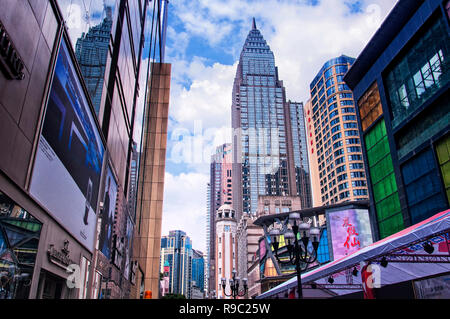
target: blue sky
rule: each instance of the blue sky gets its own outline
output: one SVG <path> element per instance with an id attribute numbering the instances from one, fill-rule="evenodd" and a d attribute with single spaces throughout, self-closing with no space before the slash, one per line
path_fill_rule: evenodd
<path id="1" fill-rule="evenodd" d="M 309 84 L 326 61 L 342 54 L 357 57 L 395 4 L 396 0 L 258 0 L 251 1 L 235 0 L 196 0 L 190 1 L 170 0 L 166 54 L 166 62 L 172 63 L 172 74 L 169 113 L 169 129 L 166 168 L 162 234 L 167 235 L 169 230 L 182 229 L 193 239 L 193 247 L 205 252 L 206 242 L 206 184 L 209 180 L 209 166 L 210 156 L 218 145 L 231 140 L 231 91 L 241 48 L 251 27 L 252 17 L 255 17 L 257 26 L 273 51 L 280 78 L 286 88 L 287 98 L 294 101 L 305 102 L 309 97 Z"/>

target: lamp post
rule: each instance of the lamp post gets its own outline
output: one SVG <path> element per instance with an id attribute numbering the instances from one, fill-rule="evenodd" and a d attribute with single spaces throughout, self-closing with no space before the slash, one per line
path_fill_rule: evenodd
<path id="1" fill-rule="evenodd" d="M 239 291 L 240 282 L 240 278 L 236 276 L 236 270 L 232 270 L 232 277 L 229 281 L 230 290 L 231 290 L 230 294 L 227 294 L 225 289 L 226 287 L 226 278 L 221 278 L 222 286 L 225 296 L 231 297 L 231 296 L 235 299 L 239 296 L 241 297 L 246 295 L 248 288 L 247 282 L 247 278 L 243 278 L 242 280 L 242 284 L 245 290 Z"/>
<path id="2" fill-rule="evenodd" d="M 307 269 L 308 265 L 316 261 L 317 257 L 317 252 L 319 244 L 320 229 L 314 226 L 313 228 L 309 223 L 301 221 L 300 214 L 295 212 L 289 214 L 289 220 L 288 224 L 292 227 L 286 229 L 282 234 L 279 229 L 272 229 L 269 234 L 270 236 L 272 246 L 274 250 L 277 261 L 281 264 L 290 264 L 295 265 L 297 280 L 298 299 L 302 299 L 303 297 L 301 282 L 301 272 Z M 289 254 L 289 261 L 284 261 L 280 260 L 280 256 L 278 255 L 279 241 L 280 235 L 284 235 L 287 250 Z M 307 250 L 310 242 L 312 244 L 313 250 L 311 253 Z M 301 265 L 305 265 L 303 269 Z"/>

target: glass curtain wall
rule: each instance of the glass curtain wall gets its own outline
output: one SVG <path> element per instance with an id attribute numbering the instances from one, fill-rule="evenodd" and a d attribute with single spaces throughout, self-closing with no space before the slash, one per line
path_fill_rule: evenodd
<path id="1" fill-rule="evenodd" d="M 385 78 L 385 82 L 391 105 L 393 120 L 391 125 L 395 128 L 417 110 L 441 88 L 445 86 L 449 81 L 449 65 L 450 41 L 445 19 L 442 15 L 438 15 L 419 38 L 414 41 L 410 48 L 391 69 Z"/>
<path id="2" fill-rule="evenodd" d="M 369 130 L 365 136 L 365 141 L 367 152 L 367 157 L 371 179 L 375 205 L 378 219 L 380 236 L 382 238 L 386 237 L 404 228 L 403 220 L 394 172 L 386 130 L 385 122 L 383 118 L 382 120 Z"/>

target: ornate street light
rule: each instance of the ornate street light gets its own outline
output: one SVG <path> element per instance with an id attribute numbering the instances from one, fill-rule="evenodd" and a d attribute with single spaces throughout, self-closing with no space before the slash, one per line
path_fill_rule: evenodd
<path id="1" fill-rule="evenodd" d="M 311 227 L 311 224 L 305 222 L 300 219 L 300 214 L 294 212 L 289 214 L 289 220 L 283 232 L 278 229 L 274 228 L 269 232 L 271 242 L 277 261 L 281 264 L 290 264 L 295 265 L 297 278 L 298 299 L 302 299 L 303 297 L 301 283 L 301 272 L 307 269 L 308 265 L 316 261 L 317 257 L 317 252 L 319 244 L 320 229 L 316 227 Z M 289 261 L 281 261 L 278 254 L 279 244 L 279 239 L 280 235 L 284 235 L 287 251 L 289 255 Z M 309 243 L 312 243 L 313 251 L 308 250 Z M 290 228 L 286 227 L 290 224 Z"/>
<path id="2" fill-rule="evenodd" d="M 236 277 L 236 270 L 232 270 L 232 279 L 229 279 L 230 293 L 231 294 L 226 294 L 226 278 L 221 278 L 221 281 L 224 294 L 229 297 L 233 297 L 235 300 L 237 296 L 243 297 L 247 293 L 248 287 L 247 282 L 247 278 L 242 278 L 242 283 L 244 290 L 240 291 L 239 292 L 240 282 L 241 281 L 239 277 Z"/>

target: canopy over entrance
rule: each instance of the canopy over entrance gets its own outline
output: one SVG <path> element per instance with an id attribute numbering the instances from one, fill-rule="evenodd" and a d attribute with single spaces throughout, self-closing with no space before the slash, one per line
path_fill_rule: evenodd
<path id="1" fill-rule="evenodd" d="M 362 266 L 370 262 L 373 269 L 373 278 L 380 287 L 450 272 L 450 210 L 446 210 L 428 219 L 372 244 L 346 256 L 303 274 L 301 278 L 304 298 L 312 298 L 321 295 L 330 297 L 348 294 L 363 290 L 361 275 Z M 258 299 L 284 297 L 293 288 L 297 288 L 297 281 L 296 276 L 257 297 Z M 323 294 L 318 294 L 317 289 L 321 290 Z"/>

